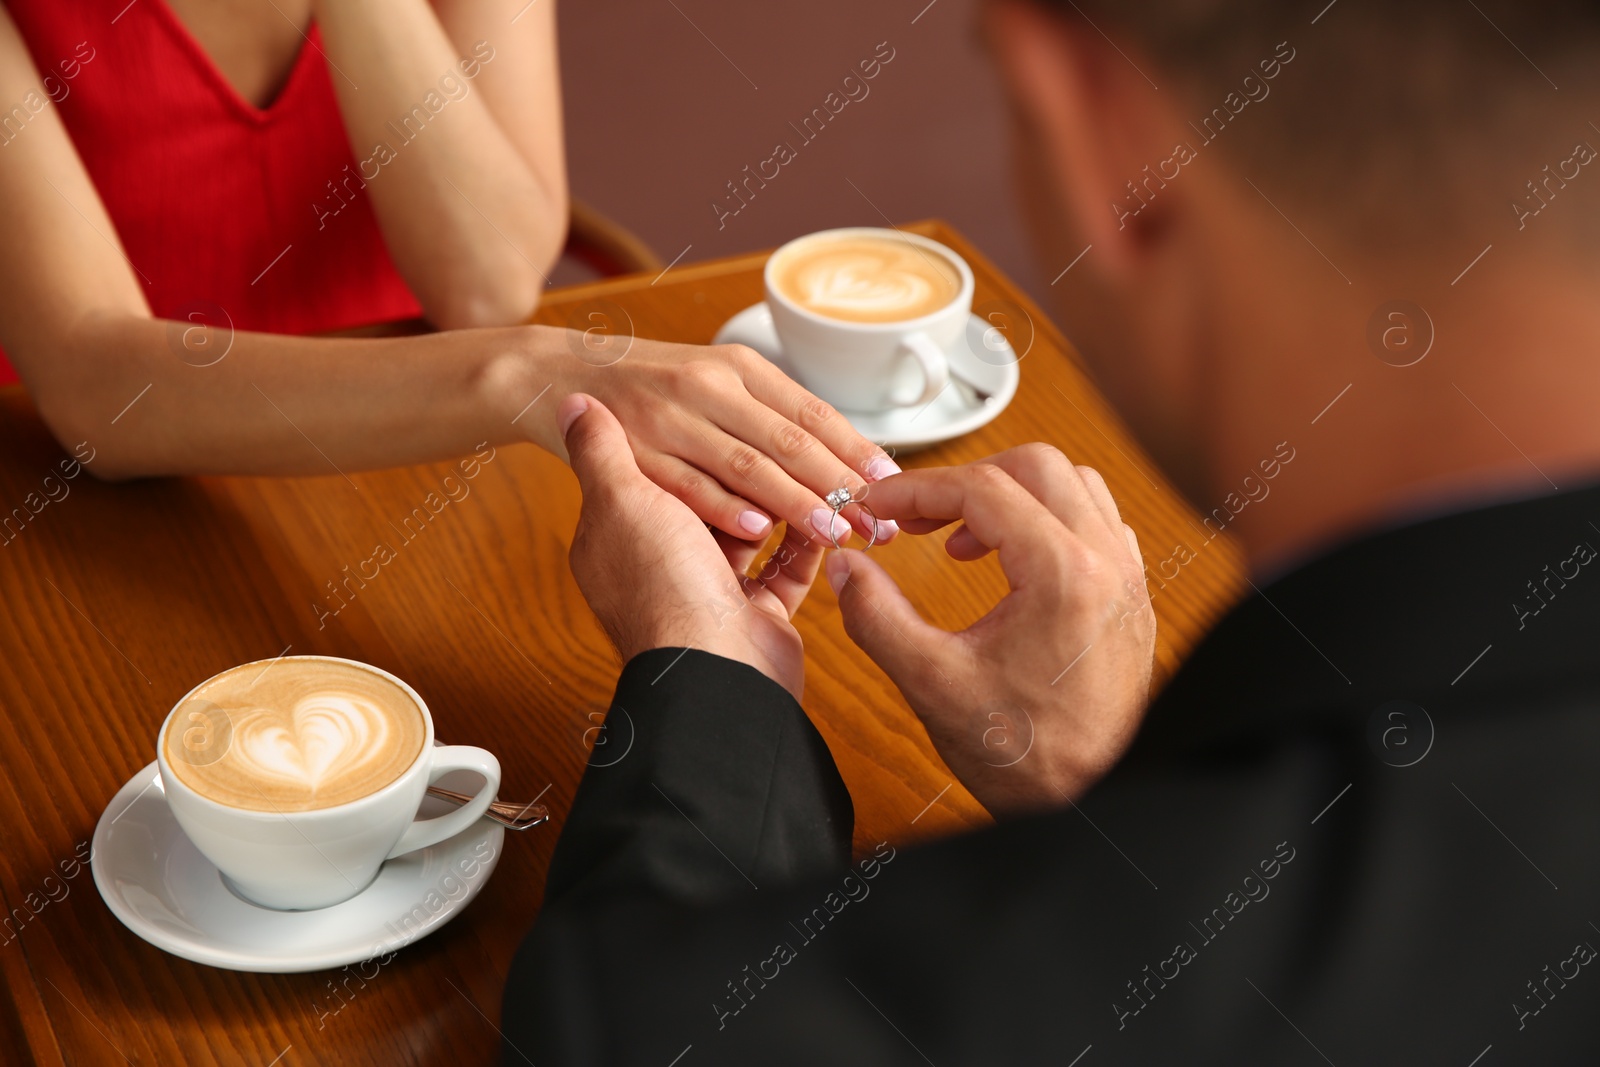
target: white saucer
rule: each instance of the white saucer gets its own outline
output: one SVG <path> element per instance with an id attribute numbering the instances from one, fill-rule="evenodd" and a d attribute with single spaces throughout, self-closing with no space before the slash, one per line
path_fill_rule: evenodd
<path id="1" fill-rule="evenodd" d="M 953 381 L 930 404 L 872 412 L 840 411 L 861 434 L 885 448 L 906 452 L 928 447 L 974 431 L 995 419 L 1013 400 L 1020 381 L 1019 359 L 1002 333 L 976 314 L 969 321 L 964 343 L 947 353 L 953 373 L 991 395 L 989 400 L 979 403 Z M 784 360 L 768 306 L 762 301 L 734 315 L 720 330 L 712 343 L 747 345 L 794 377 Z"/>
<path id="2" fill-rule="evenodd" d="M 91 862 L 95 884 L 114 915 L 133 932 L 160 949 L 193 961 L 231 970 L 282 973 L 329 969 L 380 957 L 435 930 L 455 916 L 476 896 L 494 869 L 502 849 L 505 827 L 485 819 L 450 840 L 385 863 L 375 881 L 357 897 L 326 909 L 300 912 L 276 911 L 247 903 L 224 884 L 219 871 L 194 847 L 170 813 L 154 761 L 125 784 L 105 810 L 94 832 Z M 428 798 L 422 812 L 429 817 L 452 810 L 453 804 Z M 480 780 L 464 774 L 467 789 Z"/>

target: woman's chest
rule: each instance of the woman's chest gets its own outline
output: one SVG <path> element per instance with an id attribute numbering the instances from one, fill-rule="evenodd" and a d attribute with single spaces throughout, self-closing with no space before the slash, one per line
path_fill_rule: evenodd
<path id="1" fill-rule="evenodd" d="M 306 42 L 306 35 L 312 16 L 312 0 L 143 0 L 148 3 L 165 3 L 209 58 L 217 71 L 245 101 L 262 110 L 269 106 L 283 90 Z"/>

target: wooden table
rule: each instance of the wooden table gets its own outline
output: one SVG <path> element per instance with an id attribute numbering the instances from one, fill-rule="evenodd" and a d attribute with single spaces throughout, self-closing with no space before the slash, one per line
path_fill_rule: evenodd
<path id="1" fill-rule="evenodd" d="M 70 881 L 45 879 L 86 849 L 101 810 L 124 782 L 152 759 L 156 729 L 175 700 L 197 681 L 237 663 L 293 651 L 364 659 L 407 678 L 429 701 L 442 738 L 494 748 L 504 764 L 503 796 L 544 799 L 560 824 L 581 775 L 592 714 L 606 709 L 619 666 L 569 576 L 566 555 L 580 500 L 564 465 L 531 447 L 499 449 L 460 502 L 453 502 L 334 618 L 318 616 L 329 590 L 442 481 L 450 465 L 321 478 L 168 480 L 109 486 L 80 475 L 0 547 L 0 745 L 5 771 L 0 787 L 0 899 L 12 919 L 0 932 L 0 965 L 8 995 L 0 1001 L 0 1059 L 7 1063 L 282 1064 L 488 1063 L 497 1053 L 500 988 L 514 948 L 535 917 L 557 826 L 509 836 L 497 874 L 461 918 L 403 952 L 364 987 L 347 985 L 338 1013 L 326 1017 L 329 975 L 258 975 L 215 970 L 164 954 L 121 926 L 98 897 L 87 865 Z M 910 228 L 955 246 L 975 268 L 978 304 L 996 301 L 1018 346 L 1033 333 L 1016 402 L 985 430 L 907 459 L 908 465 L 964 463 L 1018 443 L 1044 439 L 1103 472 L 1154 569 L 1179 542 L 1196 543 L 1198 523 L 1094 390 L 1066 340 L 1021 292 L 948 227 L 928 222 Z M 826 583 L 820 583 L 798 619 L 810 661 L 806 702 L 855 797 L 858 844 L 947 834 L 985 824 L 987 815 L 951 777 L 893 686 L 845 637 Z M 595 299 L 624 307 L 640 336 L 705 343 L 731 314 L 761 299 L 760 254 L 553 292 L 538 321 L 562 324 Z M 1160 675 L 1165 678 L 1236 596 L 1243 579 L 1237 550 L 1219 538 L 1156 592 Z M 879 556 L 932 621 L 955 628 L 977 619 L 1004 589 L 996 564 L 956 565 L 943 556 L 939 538 L 903 538 Z M 0 516 L 23 504 L 64 456 L 19 390 L 0 392 Z"/>

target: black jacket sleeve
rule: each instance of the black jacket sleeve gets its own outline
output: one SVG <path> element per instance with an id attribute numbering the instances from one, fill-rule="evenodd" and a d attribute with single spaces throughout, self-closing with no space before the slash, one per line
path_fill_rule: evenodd
<path id="1" fill-rule="evenodd" d="M 693 649 L 663 648 L 641 654 L 628 662 L 552 859 L 542 914 L 513 966 L 505 998 L 505 1028 L 510 1062 L 605 1063 L 607 1043 L 617 1038 L 597 1012 L 606 979 L 587 970 L 599 953 L 593 942 L 615 932 L 618 913 L 654 931 L 683 915 L 849 863 L 853 817 L 849 795 L 822 738 L 788 692 L 752 667 Z"/>

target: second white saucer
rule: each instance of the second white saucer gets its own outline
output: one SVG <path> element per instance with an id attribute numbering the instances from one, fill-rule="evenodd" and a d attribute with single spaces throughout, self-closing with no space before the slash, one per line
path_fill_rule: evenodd
<path id="1" fill-rule="evenodd" d="M 987 401 L 977 400 L 954 381 L 928 404 L 873 412 L 840 411 L 860 433 L 883 447 L 904 453 L 931 446 L 976 430 L 995 419 L 1014 398 L 1020 381 L 1019 360 L 1002 334 L 976 315 L 969 321 L 968 336 L 981 339 L 986 358 L 980 359 L 960 343 L 948 355 L 952 373 L 991 394 Z M 753 349 L 794 377 L 785 361 L 768 306 L 762 301 L 734 315 L 715 336 L 714 344 L 743 344 Z"/>
<path id="2" fill-rule="evenodd" d="M 158 948 L 193 961 L 232 970 L 282 973 L 321 970 L 379 958 L 432 932 L 458 914 L 479 892 L 495 868 L 503 847 L 505 828 L 484 818 L 454 838 L 385 863 L 375 881 L 353 899 L 321 910 L 296 912 L 266 909 L 238 897 L 178 826 L 167 804 L 154 761 L 127 782 L 108 805 L 94 832 L 91 864 L 96 885 L 111 911 L 132 931 Z M 454 809 L 448 802 L 427 798 L 421 813 L 428 818 Z"/>

